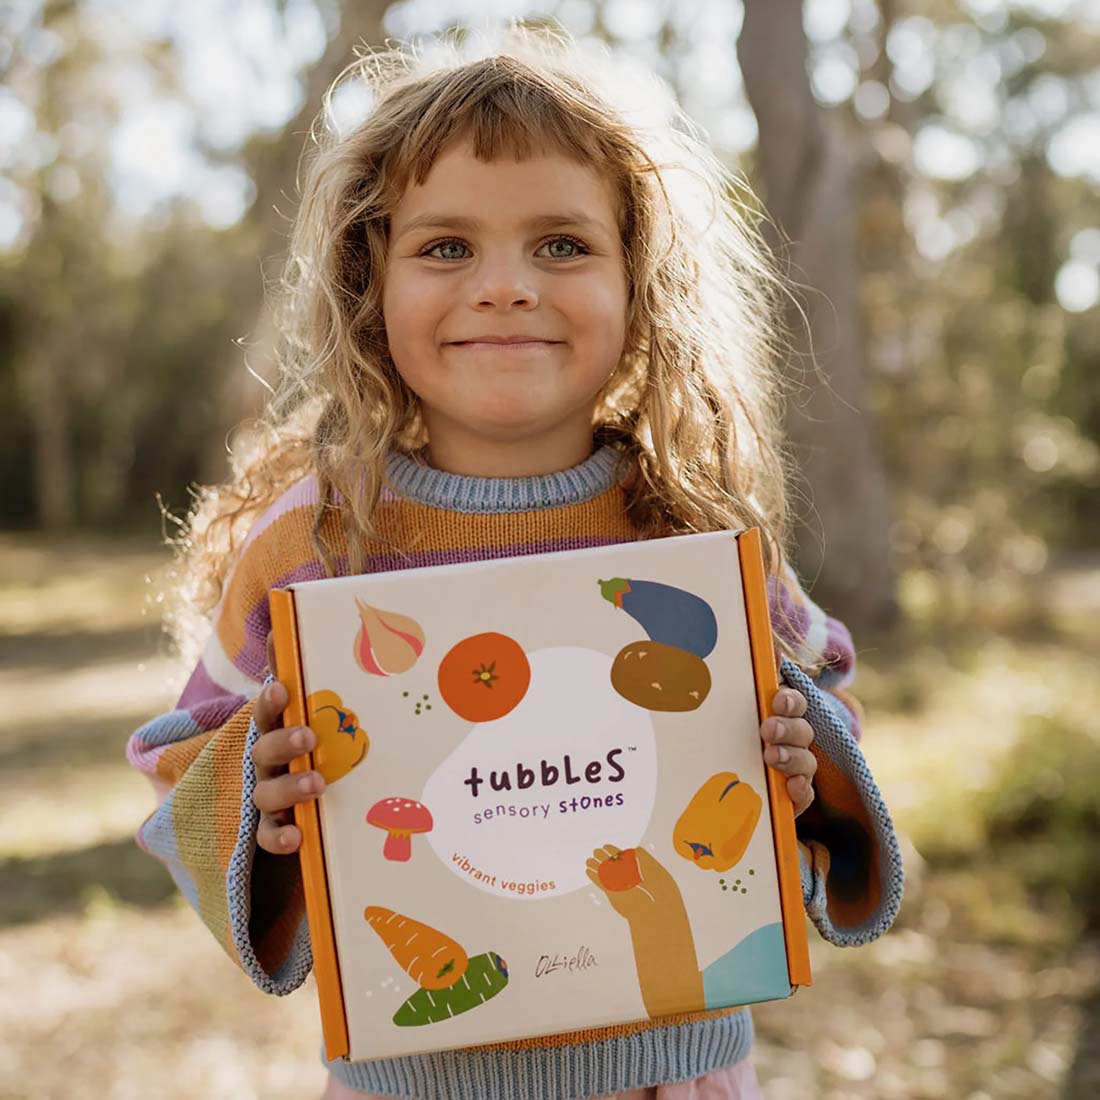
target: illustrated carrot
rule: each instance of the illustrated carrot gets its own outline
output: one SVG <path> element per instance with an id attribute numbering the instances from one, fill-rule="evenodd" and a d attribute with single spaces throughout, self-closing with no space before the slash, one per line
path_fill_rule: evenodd
<path id="1" fill-rule="evenodd" d="M 466 972 L 468 965 L 468 955 L 456 941 L 428 925 L 380 906 L 369 906 L 364 911 L 364 917 L 387 947 L 400 967 L 423 989 L 434 990 L 446 989 L 456 984 Z"/>

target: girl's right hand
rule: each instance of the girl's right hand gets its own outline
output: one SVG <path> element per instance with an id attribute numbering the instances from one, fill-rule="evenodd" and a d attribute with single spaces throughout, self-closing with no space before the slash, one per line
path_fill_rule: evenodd
<path id="1" fill-rule="evenodd" d="M 291 854 L 299 849 L 301 842 L 301 832 L 292 822 L 292 807 L 297 803 L 316 799 L 325 788 L 324 778 L 316 771 L 291 774 L 288 770 L 289 762 L 314 747 L 316 739 L 312 730 L 304 726 L 282 728 L 281 715 L 287 703 L 287 691 L 277 680 L 264 688 L 257 697 L 253 707 L 253 717 L 260 735 L 250 752 L 258 775 L 252 799 L 261 813 L 256 836 L 259 847 L 273 854 Z M 272 640 L 269 633 L 267 647 L 269 668 L 274 668 Z"/>

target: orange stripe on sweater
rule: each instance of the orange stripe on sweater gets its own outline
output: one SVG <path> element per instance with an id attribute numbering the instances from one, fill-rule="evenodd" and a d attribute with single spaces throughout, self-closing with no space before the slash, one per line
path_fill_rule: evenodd
<path id="1" fill-rule="evenodd" d="M 543 541 L 548 530 L 554 531 L 553 542 L 597 538 L 606 541 L 633 541 L 637 534 L 624 510 L 623 489 L 615 486 L 589 501 L 532 513 L 498 514 L 456 513 L 400 498 L 381 502 L 374 519 L 380 536 L 367 546 L 367 557 L 386 557 L 444 551 L 460 548 L 464 551 L 519 546 Z M 229 659 L 236 660 L 246 646 L 246 620 L 280 578 L 317 556 L 312 541 L 313 507 L 306 504 L 279 517 L 249 545 L 230 578 L 216 624 L 218 638 Z M 337 557 L 346 555 L 347 541 L 336 517 L 326 521 L 321 533 Z"/>
<path id="2" fill-rule="evenodd" d="M 242 777 L 243 759 L 253 706 L 251 699 L 237 711 L 221 728 L 213 746 L 214 762 L 214 777 L 217 788 L 215 807 L 215 836 L 219 863 L 224 873 L 227 869 L 237 843 L 241 817 L 240 803 L 243 781 Z"/>
<path id="3" fill-rule="evenodd" d="M 531 513 L 498 514 L 454 513 L 403 499 L 388 501 L 378 509 L 378 528 L 382 539 L 370 547 L 369 554 L 422 553 L 460 548 L 470 550 L 517 546 L 542 540 L 547 529 L 554 530 L 554 541 L 593 538 L 632 541 L 637 534 L 625 513 L 622 488 L 615 486 L 591 500 L 577 504 L 548 509 L 532 517 Z"/>
<path id="4" fill-rule="evenodd" d="M 215 735 L 217 730 L 194 735 L 183 742 L 169 745 L 156 760 L 156 776 L 174 785 L 192 765 L 200 753 Z"/>
<path id="5" fill-rule="evenodd" d="M 218 937 L 227 953 L 237 960 L 230 935 L 224 871 L 217 857 L 216 845 L 218 808 L 216 802 L 215 751 L 218 733 L 207 744 L 177 784 L 172 794 L 172 819 L 178 856 L 196 886 L 198 897 L 198 910 L 204 923 Z"/>
<path id="6" fill-rule="evenodd" d="M 267 600 L 269 590 L 291 571 L 318 557 L 312 545 L 313 506 L 303 505 L 279 517 L 249 544 L 229 579 L 222 603 L 219 609 L 215 629 L 223 651 L 231 661 L 236 661 L 246 645 L 246 626 L 249 615 Z M 323 524 L 322 533 L 338 556 L 346 553 L 346 543 L 339 523 L 334 517 Z"/>

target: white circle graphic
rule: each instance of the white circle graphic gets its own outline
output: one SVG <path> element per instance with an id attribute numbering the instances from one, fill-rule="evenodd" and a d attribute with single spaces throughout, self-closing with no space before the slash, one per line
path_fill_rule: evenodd
<path id="1" fill-rule="evenodd" d="M 472 726 L 466 737 L 428 778 L 420 798 L 432 811 L 436 827 L 425 837 L 445 866 L 469 884 L 499 896 L 525 900 L 558 896 L 590 885 L 585 866 L 594 849 L 608 843 L 627 849 L 639 843 L 651 818 L 657 786 L 657 754 L 650 714 L 617 695 L 610 682 L 611 657 L 595 650 L 565 645 L 528 653 L 532 679 L 527 693 L 515 709 L 500 719 Z"/>

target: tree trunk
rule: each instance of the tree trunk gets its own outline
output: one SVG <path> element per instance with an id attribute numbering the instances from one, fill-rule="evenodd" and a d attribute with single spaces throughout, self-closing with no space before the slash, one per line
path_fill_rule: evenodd
<path id="1" fill-rule="evenodd" d="M 302 107 L 281 133 L 253 145 L 247 164 L 258 193 L 246 217 L 254 236 L 262 250 L 243 277 L 251 279 L 255 288 L 253 311 L 243 346 L 227 349 L 227 361 L 221 375 L 225 381 L 216 407 L 221 411 L 220 423 L 214 425 L 202 464 L 201 479 L 208 483 L 225 479 L 225 432 L 245 418 L 259 415 L 267 395 L 250 372 L 271 383 L 276 373 L 276 331 L 264 288 L 259 265 L 271 266 L 280 262 L 297 200 L 297 171 L 309 129 L 321 108 L 322 94 L 342 69 L 354 59 L 352 51 L 356 44 L 378 45 L 384 38 L 383 19 L 390 0 L 371 0 L 358 5 L 344 6 L 340 21 L 323 55 L 306 77 Z"/>
<path id="2" fill-rule="evenodd" d="M 799 357 L 819 368 L 828 385 L 810 385 L 789 411 L 787 428 L 811 501 L 813 521 L 800 524 L 798 531 L 798 567 L 818 603 L 848 621 L 857 632 L 887 626 L 896 620 L 897 610 L 887 541 L 891 519 L 888 486 L 866 401 L 864 340 L 860 311 L 853 197 L 857 183 L 843 131 L 817 104 L 811 91 L 801 4 L 795 0 L 747 0 L 738 50 L 747 96 L 758 121 L 759 174 L 768 211 L 789 244 L 769 234 L 779 256 L 809 293 L 802 295 L 805 320 L 792 308 L 792 337 Z"/>
<path id="3" fill-rule="evenodd" d="M 40 331 L 37 349 L 27 346 L 15 358 L 25 405 L 30 414 L 33 436 L 33 489 L 37 524 L 42 530 L 57 531 L 72 528 L 75 517 L 75 493 L 73 459 L 69 427 L 69 385 L 64 376 L 64 361 L 59 349 Z"/>

